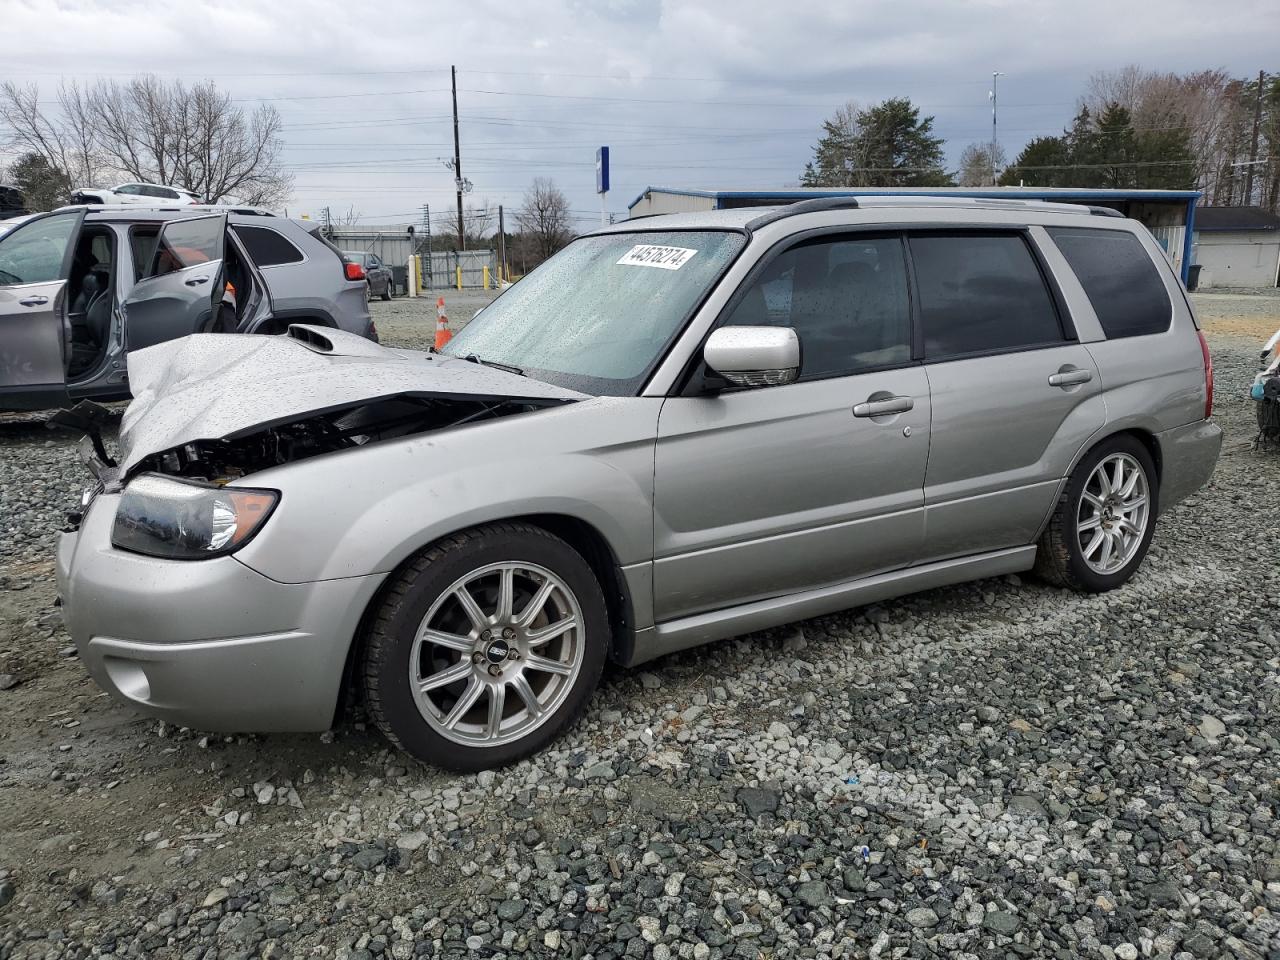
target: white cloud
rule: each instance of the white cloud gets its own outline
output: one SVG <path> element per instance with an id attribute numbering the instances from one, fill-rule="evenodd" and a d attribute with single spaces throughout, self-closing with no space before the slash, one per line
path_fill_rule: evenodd
<path id="1" fill-rule="evenodd" d="M 367 215 L 410 213 L 427 201 L 442 214 L 452 207 L 452 176 L 436 159 L 452 155 L 447 67 L 458 64 L 464 171 L 475 184 L 474 197 L 514 205 L 533 176 L 554 176 L 586 218 L 599 206 L 592 192 L 594 146 L 613 146 L 613 210 L 621 210 L 645 185 L 778 185 L 796 180 L 824 117 L 843 101 L 907 95 L 933 115 L 953 158 L 967 142 L 986 139 L 990 118 L 987 94 L 991 70 L 1001 69 L 1001 138 L 1012 155 L 1028 137 L 1062 128 L 1089 73 L 1130 63 L 1176 71 L 1220 66 L 1244 76 L 1272 67 L 1280 12 L 1273 0 L 1235 2 L 1228 16 L 1187 0 L 1129 2 L 1021 0 L 859 0 L 855 2 L 661 2 L 657 0 L 565 0 L 524 5 L 485 0 L 464 4 L 428 4 L 399 0 L 361 6 L 335 0 L 195 0 L 169 5 L 101 0 L 10 0 L 5 9 L 6 48 L 0 78 L 38 83 L 51 95 L 60 76 L 82 78 L 150 71 L 191 80 L 211 77 L 238 98 L 309 98 L 273 100 L 288 127 L 287 156 L 299 172 L 293 211 L 354 207 Z"/>

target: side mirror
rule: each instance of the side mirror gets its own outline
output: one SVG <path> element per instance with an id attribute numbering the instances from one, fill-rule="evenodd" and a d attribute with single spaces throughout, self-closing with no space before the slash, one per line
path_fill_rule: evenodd
<path id="1" fill-rule="evenodd" d="M 715 330 L 708 339 L 703 350 L 703 357 L 708 367 L 735 386 L 744 387 L 759 387 L 791 383 L 797 379 L 800 366 L 800 344 L 796 332 L 791 327 L 751 326 L 727 326 Z"/>

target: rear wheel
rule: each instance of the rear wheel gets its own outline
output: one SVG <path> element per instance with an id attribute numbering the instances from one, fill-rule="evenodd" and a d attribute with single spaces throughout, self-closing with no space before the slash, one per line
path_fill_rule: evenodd
<path id="1" fill-rule="evenodd" d="M 375 620 L 366 647 L 364 674 L 369 710 L 376 724 L 390 740 L 420 759 L 454 770 L 472 771 L 507 765 L 545 747 L 576 719 L 589 700 L 604 666 L 609 630 L 603 594 L 588 564 L 567 543 L 539 528 L 517 522 L 486 525 L 441 540 L 414 560 L 390 587 Z"/>
<path id="2" fill-rule="evenodd" d="M 1150 453 L 1136 438 L 1122 434 L 1104 441 L 1086 455 L 1071 476 L 1038 547 L 1036 572 L 1049 582 L 1087 592 L 1102 592 L 1118 587 L 1130 579 L 1142 563 L 1154 532 L 1158 499 L 1158 480 Z"/>
<path id="3" fill-rule="evenodd" d="M 384 301 L 390 301 L 393 295 L 392 286 L 392 282 L 389 278 L 385 284 L 381 299 Z"/>

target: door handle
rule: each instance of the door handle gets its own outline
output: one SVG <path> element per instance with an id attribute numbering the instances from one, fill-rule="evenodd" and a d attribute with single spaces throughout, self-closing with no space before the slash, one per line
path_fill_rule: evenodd
<path id="1" fill-rule="evenodd" d="M 208 282 L 210 278 L 206 276 L 202 277 L 198 277 L 187 280 L 185 284 L 189 286 L 194 286 L 206 283 Z"/>
<path id="2" fill-rule="evenodd" d="M 1055 387 L 1064 387 L 1083 384 L 1091 381 L 1093 376 L 1092 371 L 1085 369 L 1074 369 L 1056 372 L 1048 377 L 1048 384 Z"/>
<path id="3" fill-rule="evenodd" d="M 33 296 L 19 300 L 20 305 L 28 307 L 43 306 L 48 304 L 49 300 L 47 296 Z"/>
<path id="4" fill-rule="evenodd" d="M 867 418 L 907 412 L 914 408 L 914 400 L 910 397 L 893 397 L 884 400 L 868 401 L 856 404 L 853 408 L 853 416 L 859 418 Z"/>

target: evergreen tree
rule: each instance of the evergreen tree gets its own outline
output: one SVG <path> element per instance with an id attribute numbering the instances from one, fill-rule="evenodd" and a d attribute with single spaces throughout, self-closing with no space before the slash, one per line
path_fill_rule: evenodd
<path id="1" fill-rule="evenodd" d="M 893 98 L 863 110 L 849 103 L 823 124 L 823 135 L 814 149 L 814 159 L 807 164 L 801 179 L 805 186 L 867 186 L 900 187 L 953 185 L 953 180 L 943 167 L 943 140 L 932 135 L 933 117 L 921 118 L 917 107 L 907 98 Z"/>
<path id="2" fill-rule="evenodd" d="M 22 155 L 10 166 L 8 176 L 10 180 L 23 194 L 26 206 L 30 211 L 41 212 L 51 210 L 60 205 L 69 202 L 70 182 L 65 173 L 53 166 L 40 154 L 30 152 Z"/>

